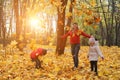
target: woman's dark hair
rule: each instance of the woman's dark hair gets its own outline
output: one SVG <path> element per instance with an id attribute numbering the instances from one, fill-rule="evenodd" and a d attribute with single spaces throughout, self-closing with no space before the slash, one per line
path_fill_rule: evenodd
<path id="1" fill-rule="evenodd" d="M 72 23 L 78 25 L 78 23 L 76 22 Z"/>

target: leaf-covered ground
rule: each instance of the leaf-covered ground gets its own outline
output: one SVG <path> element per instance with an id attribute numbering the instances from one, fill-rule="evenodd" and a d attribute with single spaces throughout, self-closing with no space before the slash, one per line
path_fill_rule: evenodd
<path id="1" fill-rule="evenodd" d="M 49 49 L 48 52 L 48 54 L 43 57 L 39 57 L 43 61 L 42 65 L 44 69 L 35 69 L 34 64 L 31 60 L 29 54 L 30 53 L 25 52 L 21 52 L 17 50 L 13 53 L 10 53 L 6 55 L 3 54 L 1 50 L 0 55 L 0 80 L 120 80 L 120 48 L 114 46 L 112 47 L 103 46 L 105 47 L 100 47 L 105 57 L 105 60 L 101 60 L 99 57 L 98 66 L 98 72 L 99 76 L 95 76 L 94 74 L 95 73 L 90 71 L 89 60 L 88 62 L 87 55 L 88 47 L 86 46 L 81 46 L 81 49 L 79 55 L 79 67 L 78 69 L 73 71 L 72 69 L 73 65 L 73 62 L 71 54 L 70 49 L 69 47 L 66 47 L 65 54 L 64 54 L 60 56 L 56 56 L 55 53 L 55 47 L 49 46 L 45 47 L 45 46 L 43 47 Z"/>

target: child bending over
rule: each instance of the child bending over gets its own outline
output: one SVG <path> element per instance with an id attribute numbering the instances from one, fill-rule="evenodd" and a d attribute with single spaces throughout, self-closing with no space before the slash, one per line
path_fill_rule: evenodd
<path id="1" fill-rule="evenodd" d="M 30 56 L 33 62 L 34 60 L 36 63 L 35 67 L 38 69 L 43 67 L 41 67 L 41 62 L 38 57 L 41 56 L 46 55 L 47 51 L 48 50 L 41 48 L 39 48 L 33 51 L 32 52 L 30 55 Z"/>

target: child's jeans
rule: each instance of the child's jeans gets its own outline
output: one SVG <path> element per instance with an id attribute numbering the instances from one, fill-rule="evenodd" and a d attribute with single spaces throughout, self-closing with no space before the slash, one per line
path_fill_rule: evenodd
<path id="1" fill-rule="evenodd" d="M 93 71 L 97 74 L 98 74 L 97 69 L 97 61 L 90 61 L 91 69 L 91 71 Z"/>
<path id="2" fill-rule="evenodd" d="M 76 67 L 77 69 L 79 61 L 78 59 L 78 55 L 80 47 L 80 44 L 71 44 L 71 50 L 73 58 L 74 63 L 74 67 Z"/>
<path id="3" fill-rule="evenodd" d="M 36 62 L 35 68 L 36 67 L 37 69 L 41 68 L 41 63 L 39 59 L 37 58 L 31 60 Z"/>

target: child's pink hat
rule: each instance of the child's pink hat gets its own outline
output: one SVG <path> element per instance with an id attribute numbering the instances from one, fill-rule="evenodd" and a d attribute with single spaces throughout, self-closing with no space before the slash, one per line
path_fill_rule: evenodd
<path id="1" fill-rule="evenodd" d="M 95 43 L 95 39 L 96 38 L 92 37 L 90 38 L 89 39 L 89 45 L 91 43 Z"/>

